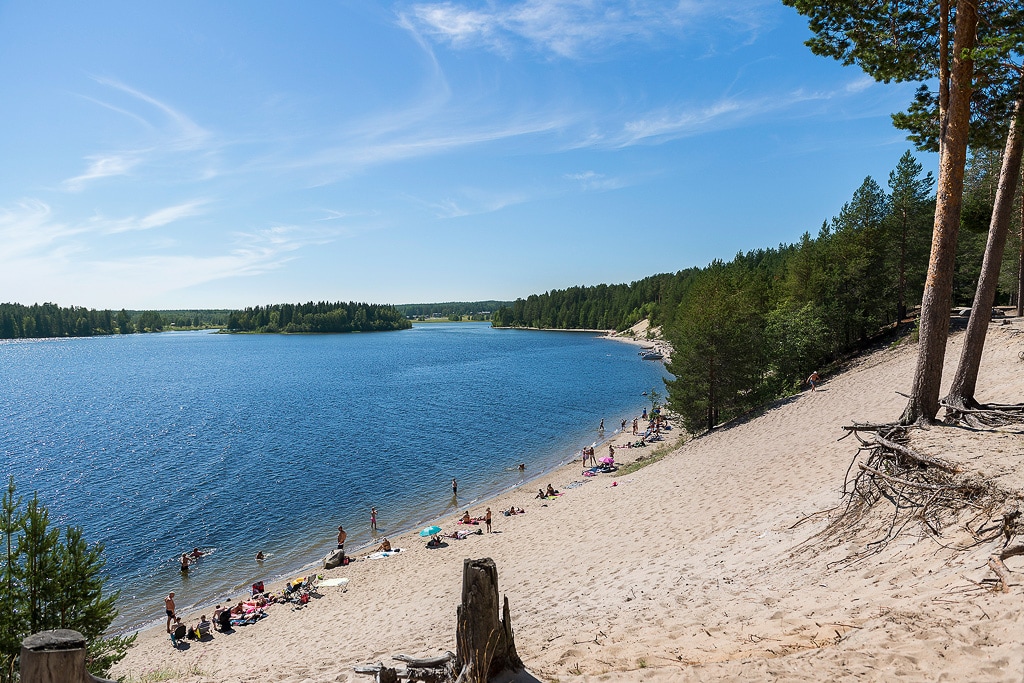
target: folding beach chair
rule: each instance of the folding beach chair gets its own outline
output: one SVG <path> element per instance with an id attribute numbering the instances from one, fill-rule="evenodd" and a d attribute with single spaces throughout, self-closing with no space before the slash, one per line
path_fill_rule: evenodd
<path id="1" fill-rule="evenodd" d="M 178 648 L 180 643 L 184 641 L 188 630 L 186 625 L 179 623 L 171 633 L 170 637 L 172 644 L 175 648 Z"/>

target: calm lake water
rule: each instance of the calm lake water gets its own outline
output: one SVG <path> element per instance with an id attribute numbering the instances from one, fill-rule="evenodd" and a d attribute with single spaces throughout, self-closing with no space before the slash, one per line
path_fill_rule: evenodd
<path id="1" fill-rule="evenodd" d="M 240 592 L 257 579 L 271 580 L 295 573 L 334 548 L 337 525 L 346 526 L 349 552 L 370 542 L 369 509 L 377 506 L 379 531 L 394 535 L 525 481 L 515 465 L 526 462 L 526 481 L 573 457 L 578 449 L 598 439 L 597 426 L 602 417 L 610 430 L 647 404 L 642 392 L 662 387 L 663 365 L 639 360 L 636 347 L 589 334 L 492 329 L 488 324 L 424 324 L 402 332 L 318 336 L 236 335 L 190 332 L 75 339 L 0 342 L 0 450 L 4 483 L 12 473 L 22 495 L 37 491 L 56 524 L 83 526 L 88 541 L 105 543 L 109 589 L 121 590 L 119 629 L 134 628 L 162 618 L 162 597 L 172 589 L 184 610 Z M 211 551 L 184 577 L 177 568 L 180 553 L 197 546 Z M 459 501 L 452 500 L 450 480 L 459 479 Z M 269 556 L 260 566 L 252 559 L 259 549 Z"/>

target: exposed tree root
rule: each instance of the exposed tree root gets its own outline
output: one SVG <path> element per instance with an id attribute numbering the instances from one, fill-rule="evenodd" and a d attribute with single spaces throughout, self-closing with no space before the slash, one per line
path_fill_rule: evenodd
<path id="1" fill-rule="evenodd" d="M 999 553 L 992 556 L 987 564 L 997 576 L 999 583 L 999 591 L 1005 593 L 1009 593 L 1010 583 L 1010 573 L 1003 561 L 1007 558 L 1020 555 L 1024 555 L 1024 545 L 1018 545 L 1005 549 Z"/>
<path id="2" fill-rule="evenodd" d="M 945 547 L 960 551 L 1002 539 L 1003 549 L 1017 533 L 1021 518 L 1021 500 L 987 480 L 962 472 L 958 466 L 939 458 L 917 452 L 907 445 L 908 427 L 892 424 L 856 424 L 844 428 L 858 440 L 860 445 L 845 475 L 842 492 L 843 503 L 831 511 L 835 514 L 827 526 L 811 542 L 832 541 L 859 536 L 866 532 L 876 536 L 862 548 L 837 564 L 850 564 L 880 551 L 907 530 L 931 537 Z M 962 524 L 974 540 L 966 545 L 946 545 L 939 540 L 943 532 L 955 524 Z M 1001 559 L 1024 553 L 1024 546 L 1019 545 L 995 555 L 990 565 L 997 574 L 1001 586 L 1008 590 L 1009 583 L 996 567 L 1006 568 Z M 879 515 L 879 506 L 886 504 L 889 511 Z"/>
<path id="3" fill-rule="evenodd" d="M 940 402 L 940 406 L 947 410 L 942 420 L 948 424 L 958 424 L 973 428 L 982 428 L 1001 427 L 1019 424 L 1024 424 L 1024 404 L 978 404 L 973 406 L 961 405 L 961 401 L 955 401 L 948 399 Z"/>

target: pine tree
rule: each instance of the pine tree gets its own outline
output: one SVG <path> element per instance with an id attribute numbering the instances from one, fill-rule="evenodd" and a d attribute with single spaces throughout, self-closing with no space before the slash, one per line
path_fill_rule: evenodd
<path id="1" fill-rule="evenodd" d="M 103 595 L 104 574 L 103 545 L 87 545 L 80 527 L 67 527 L 62 535 L 60 529 L 51 529 L 48 509 L 34 495 L 23 511 L 12 476 L 0 507 L 0 541 L 5 545 L 0 551 L 0 662 L 0 683 L 14 682 L 21 641 L 30 634 L 50 629 L 65 628 L 80 631 L 88 643 L 87 665 L 92 673 L 102 675 L 126 653 L 136 636 L 104 638 L 104 634 L 117 615 L 115 604 L 119 594 Z"/>
<path id="2" fill-rule="evenodd" d="M 934 180 L 930 172 L 922 176 L 923 167 L 908 150 L 900 159 L 896 167 L 889 175 L 888 215 L 885 225 L 887 236 L 886 241 L 893 249 L 893 257 L 888 270 L 895 282 L 897 321 L 903 320 L 907 316 L 908 301 L 920 298 L 920 291 L 918 287 L 911 288 L 911 284 L 923 283 L 931 223 L 931 211 L 934 205 L 931 196 Z"/>

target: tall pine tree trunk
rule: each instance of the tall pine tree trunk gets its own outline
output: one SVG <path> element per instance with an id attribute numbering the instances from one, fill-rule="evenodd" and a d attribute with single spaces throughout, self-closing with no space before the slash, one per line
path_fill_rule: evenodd
<path id="1" fill-rule="evenodd" d="M 1014 197 L 1016 192 L 1024 143 L 1024 78 L 1018 88 L 1018 96 L 1006 143 L 982 267 L 960 359 L 947 400 L 950 405 L 960 408 L 978 408 L 975 395 L 978 374 L 1002 262 L 1006 238 L 1013 212 Z"/>
<path id="2" fill-rule="evenodd" d="M 1018 281 L 1016 305 L 1018 310 L 1016 312 L 1018 317 L 1024 317 L 1024 196 L 1020 204 L 1020 219 L 1018 267 Z M 1024 172 L 1022 172 L 1021 183 L 1024 188 Z"/>
<path id="3" fill-rule="evenodd" d="M 921 307 L 919 352 L 910 399 L 901 419 L 902 424 L 933 421 L 938 411 L 940 387 L 945 350 L 948 337 L 955 255 L 961 210 L 970 118 L 970 101 L 972 93 L 973 63 L 970 52 L 974 46 L 978 19 L 977 7 L 971 2 L 960 2 L 957 7 L 954 34 L 953 62 L 946 129 L 941 141 L 940 164 L 931 252 Z"/>
<path id="4" fill-rule="evenodd" d="M 940 129 L 938 138 L 940 157 L 942 152 L 948 124 L 948 120 L 950 96 L 950 80 L 948 46 L 949 42 L 949 24 L 950 4 L 949 0 L 939 0 L 939 97 L 939 121 Z"/>

